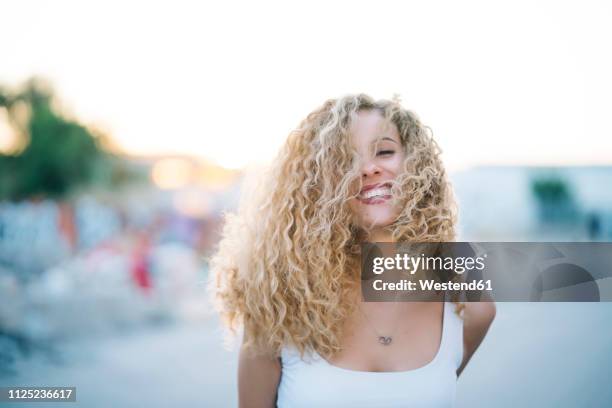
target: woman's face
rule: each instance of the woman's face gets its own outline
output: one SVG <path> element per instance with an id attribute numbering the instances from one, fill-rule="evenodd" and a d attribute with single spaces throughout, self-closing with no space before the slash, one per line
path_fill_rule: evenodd
<path id="1" fill-rule="evenodd" d="M 406 154 L 404 149 L 396 126 L 387 122 L 388 126 L 384 127 L 385 120 L 378 110 L 364 110 L 358 112 L 356 120 L 353 121 L 351 130 L 353 146 L 357 151 L 361 160 L 361 190 L 356 198 L 350 199 L 350 208 L 357 217 L 361 227 L 374 230 L 389 225 L 395 221 L 399 214 L 399 209 L 392 204 L 390 182 L 400 174 Z"/>

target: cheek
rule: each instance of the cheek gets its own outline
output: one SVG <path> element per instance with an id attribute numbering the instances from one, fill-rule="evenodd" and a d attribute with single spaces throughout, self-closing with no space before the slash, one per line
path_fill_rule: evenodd
<path id="1" fill-rule="evenodd" d="M 401 173 L 403 166 L 403 164 L 405 157 L 404 155 L 398 155 L 394 158 L 388 163 L 387 170 L 395 176 L 399 175 Z"/>

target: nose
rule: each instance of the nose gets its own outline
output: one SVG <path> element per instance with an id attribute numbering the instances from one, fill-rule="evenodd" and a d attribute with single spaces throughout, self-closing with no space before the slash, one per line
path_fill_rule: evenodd
<path id="1" fill-rule="evenodd" d="M 371 162 L 364 163 L 362 170 L 362 175 L 365 179 L 366 178 L 380 174 L 381 170 L 380 169 L 376 164 L 376 163 L 369 161 Z"/>

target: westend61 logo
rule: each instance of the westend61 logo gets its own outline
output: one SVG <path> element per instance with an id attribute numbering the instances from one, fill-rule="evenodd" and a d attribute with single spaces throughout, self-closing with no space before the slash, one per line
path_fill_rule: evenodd
<path id="1" fill-rule="evenodd" d="M 612 301 L 612 243 L 538 243 L 468 242 L 418 243 L 365 243 L 361 245 L 361 280 L 362 292 L 366 301 L 439 301 L 442 296 L 450 295 L 453 299 L 465 301 L 583 301 Z"/>

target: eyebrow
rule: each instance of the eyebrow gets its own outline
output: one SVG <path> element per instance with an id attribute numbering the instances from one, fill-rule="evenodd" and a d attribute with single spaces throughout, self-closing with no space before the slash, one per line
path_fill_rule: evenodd
<path id="1" fill-rule="evenodd" d="M 375 144 L 378 140 L 382 141 L 383 140 L 388 140 L 397 144 L 399 144 L 395 140 L 389 137 L 382 137 L 382 138 L 374 140 L 372 143 L 373 144 Z"/>

